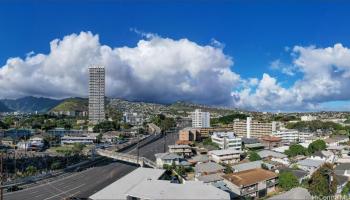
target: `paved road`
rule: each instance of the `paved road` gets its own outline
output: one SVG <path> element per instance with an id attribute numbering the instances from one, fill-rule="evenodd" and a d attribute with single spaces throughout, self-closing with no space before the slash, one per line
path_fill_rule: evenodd
<path id="1" fill-rule="evenodd" d="M 111 163 L 105 163 L 93 168 L 88 169 L 83 171 L 61 179 L 43 184 L 19 191 L 5 194 L 4 197 L 5 200 L 30 200 L 34 199 L 39 200 L 57 200 L 72 196 L 86 198 L 130 172 L 136 168 L 136 166 L 119 162 L 113 162 Z M 152 160 L 155 160 L 154 153 L 164 152 L 164 139 L 162 138 L 139 149 L 140 156 L 143 156 Z M 166 145 L 174 144 L 177 138 L 177 132 L 171 133 L 166 137 Z M 137 154 L 136 149 L 134 149 L 129 152 L 135 155 Z"/>

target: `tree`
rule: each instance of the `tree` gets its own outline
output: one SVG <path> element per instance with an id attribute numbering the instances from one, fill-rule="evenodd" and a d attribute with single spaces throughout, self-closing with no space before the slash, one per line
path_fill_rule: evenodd
<path id="1" fill-rule="evenodd" d="M 248 157 L 249 155 L 249 159 L 250 161 L 254 161 L 261 160 L 262 159 L 259 154 L 254 151 L 249 152 L 249 153 Z"/>
<path id="2" fill-rule="evenodd" d="M 322 140 L 317 140 L 309 144 L 308 148 L 308 152 L 310 153 L 314 153 L 314 152 L 326 149 L 326 143 Z"/>
<path id="3" fill-rule="evenodd" d="M 309 181 L 309 190 L 311 194 L 311 195 L 318 196 L 328 196 L 333 195 L 336 193 L 337 187 L 337 182 L 334 176 L 335 176 L 333 170 L 333 165 L 328 163 L 325 163 L 324 165 L 320 167 L 317 171 L 313 173 Z"/>
<path id="4" fill-rule="evenodd" d="M 84 149 L 85 145 L 80 143 L 74 143 L 73 147 L 72 148 L 72 152 L 75 154 L 81 154 L 83 149 Z"/>
<path id="5" fill-rule="evenodd" d="M 99 133 L 96 138 L 97 142 L 97 143 L 101 143 L 103 135 L 102 133 Z"/>
<path id="6" fill-rule="evenodd" d="M 24 173 L 25 176 L 32 176 L 36 174 L 37 172 L 37 168 L 31 165 L 27 167 Z"/>
<path id="7" fill-rule="evenodd" d="M 298 186 L 299 184 L 297 177 L 291 172 L 283 172 L 279 174 L 279 185 L 282 189 L 287 191 L 293 188 Z"/>
<path id="8" fill-rule="evenodd" d="M 104 121 L 102 122 L 101 122 L 94 126 L 93 131 L 98 133 L 98 132 L 102 131 L 103 133 L 106 132 L 111 131 L 115 131 L 120 129 L 120 126 L 118 122 L 114 121 Z"/>
<path id="9" fill-rule="evenodd" d="M 0 129 L 8 129 L 9 127 L 9 125 L 4 122 L 0 120 Z"/>
<path id="10" fill-rule="evenodd" d="M 59 161 L 55 161 L 51 164 L 50 168 L 53 170 L 56 170 L 61 168 L 61 163 Z"/>
<path id="11" fill-rule="evenodd" d="M 293 157 L 299 155 L 307 155 L 307 149 L 302 146 L 303 145 L 298 144 L 294 144 L 290 146 L 288 150 L 285 151 L 285 154 L 289 156 L 287 157 Z"/>
<path id="12" fill-rule="evenodd" d="M 224 163 L 220 163 L 221 165 L 225 167 L 224 172 L 226 174 L 233 173 L 233 171 L 231 165 Z"/>
<path id="13" fill-rule="evenodd" d="M 210 123 L 213 124 L 229 124 L 233 122 L 233 120 L 238 119 L 245 119 L 249 116 L 248 115 L 239 113 L 235 113 L 231 114 L 217 118 L 212 118 Z"/>
<path id="14" fill-rule="evenodd" d="M 344 187 L 341 192 L 341 195 L 348 197 L 349 197 L 350 189 L 350 182 L 347 182 L 347 183 Z"/>

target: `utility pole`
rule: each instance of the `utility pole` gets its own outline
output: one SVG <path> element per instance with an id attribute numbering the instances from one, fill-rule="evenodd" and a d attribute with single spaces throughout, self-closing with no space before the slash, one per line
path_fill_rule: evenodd
<path id="1" fill-rule="evenodd" d="M 166 143 L 167 137 L 166 139 L 167 135 L 167 131 L 165 129 L 164 132 L 164 153 L 166 153 Z"/>

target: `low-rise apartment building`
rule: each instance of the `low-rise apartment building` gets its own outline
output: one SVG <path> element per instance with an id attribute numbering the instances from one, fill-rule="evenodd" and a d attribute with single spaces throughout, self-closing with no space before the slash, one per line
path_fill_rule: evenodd
<path id="1" fill-rule="evenodd" d="M 240 161 L 240 156 L 243 152 L 241 150 L 231 149 L 225 149 L 223 150 L 217 150 L 209 151 L 208 153 L 210 160 L 211 160 L 217 163 L 222 163 L 231 164 L 236 163 Z"/>
<path id="2" fill-rule="evenodd" d="M 242 146 L 242 142 L 241 138 L 237 137 L 234 133 L 235 132 L 214 132 L 212 136 L 211 137 L 212 142 L 216 143 L 221 149 L 230 149 L 241 150 Z"/>
<path id="3" fill-rule="evenodd" d="M 138 113 L 134 112 L 124 112 L 123 115 L 123 121 L 126 123 L 128 123 L 134 126 L 138 126 L 142 125 L 144 121 L 144 117 L 143 114 Z"/>
<path id="4" fill-rule="evenodd" d="M 240 120 L 238 119 L 234 120 L 233 125 L 233 130 L 238 136 L 250 138 L 251 137 L 259 138 L 265 135 L 270 135 L 275 131 L 279 130 L 281 126 L 282 125 L 278 122 L 272 121 L 274 122 L 263 122 L 254 120 L 253 121 L 251 117 L 247 117 L 247 119 L 245 120 Z"/>
<path id="5" fill-rule="evenodd" d="M 290 129 L 285 129 L 281 130 L 273 132 L 272 133 L 273 136 L 278 137 L 282 139 L 282 143 L 289 144 L 289 143 L 302 142 L 308 141 L 313 135 L 312 133 L 308 132 L 299 132 L 298 130 Z"/>
<path id="6" fill-rule="evenodd" d="M 198 129 L 189 128 L 185 128 L 179 131 L 179 138 L 178 143 L 191 142 L 192 142 L 196 141 L 200 139 L 200 133 Z"/>
<path id="7" fill-rule="evenodd" d="M 244 198 L 261 198 L 266 196 L 267 194 L 275 191 L 275 188 L 278 183 L 278 177 L 276 173 L 266 170 L 259 168 L 252 169 L 224 175 L 223 174 L 224 181 L 227 187 L 231 189 L 234 193 Z"/>

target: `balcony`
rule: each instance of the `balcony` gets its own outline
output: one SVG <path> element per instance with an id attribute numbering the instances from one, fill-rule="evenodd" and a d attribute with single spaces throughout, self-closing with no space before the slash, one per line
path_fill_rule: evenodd
<path id="1" fill-rule="evenodd" d="M 269 180 L 271 181 L 266 181 L 266 185 L 267 187 L 276 186 L 274 185 L 278 184 L 278 180 Z"/>
<path id="2" fill-rule="evenodd" d="M 242 196 L 255 192 L 257 192 L 257 187 L 255 186 L 247 188 L 245 188 L 241 189 L 241 194 Z"/>

